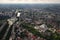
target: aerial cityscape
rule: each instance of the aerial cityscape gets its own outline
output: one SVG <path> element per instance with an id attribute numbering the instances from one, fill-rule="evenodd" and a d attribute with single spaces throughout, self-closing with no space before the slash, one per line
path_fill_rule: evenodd
<path id="1" fill-rule="evenodd" d="M 0 40 L 60 40 L 60 4 L 0 4 Z"/>

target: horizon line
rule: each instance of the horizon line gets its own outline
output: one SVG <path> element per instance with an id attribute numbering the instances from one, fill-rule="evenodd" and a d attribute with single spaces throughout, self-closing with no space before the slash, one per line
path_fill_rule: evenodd
<path id="1" fill-rule="evenodd" d="M 0 3 L 1 4 L 60 4 L 60 3 Z"/>

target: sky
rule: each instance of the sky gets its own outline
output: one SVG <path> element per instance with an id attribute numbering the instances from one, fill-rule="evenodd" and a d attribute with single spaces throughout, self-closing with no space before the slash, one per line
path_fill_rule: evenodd
<path id="1" fill-rule="evenodd" d="M 60 0 L 0 0 L 0 4 L 3 3 L 1 4 L 10 3 L 27 3 L 31 4 L 36 3 L 60 3 Z"/>

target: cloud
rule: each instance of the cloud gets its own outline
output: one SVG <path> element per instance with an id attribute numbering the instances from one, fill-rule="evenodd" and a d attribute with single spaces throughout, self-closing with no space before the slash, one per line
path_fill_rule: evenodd
<path id="1" fill-rule="evenodd" d="M 60 3 L 60 0 L 0 0 L 0 3 Z"/>

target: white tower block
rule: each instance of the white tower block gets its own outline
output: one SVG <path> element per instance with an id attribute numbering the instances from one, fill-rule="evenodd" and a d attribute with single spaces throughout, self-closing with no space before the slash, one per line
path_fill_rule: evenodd
<path id="1" fill-rule="evenodd" d="M 19 17 L 21 13 L 17 13 L 17 17 Z"/>

